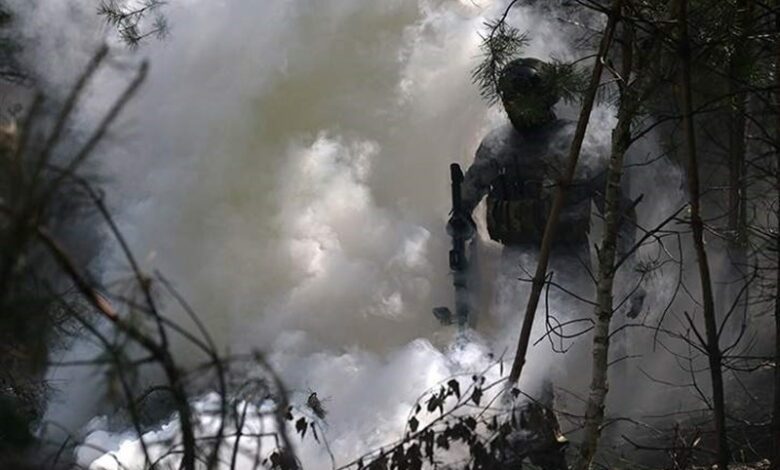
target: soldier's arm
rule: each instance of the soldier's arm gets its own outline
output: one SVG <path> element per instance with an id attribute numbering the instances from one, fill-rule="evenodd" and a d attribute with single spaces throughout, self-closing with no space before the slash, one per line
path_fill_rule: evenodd
<path id="1" fill-rule="evenodd" d="M 475 208 L 488 192 L 491 184 L 499 174 L 500 167 L 493 150 L 490 145 L 483 141 L 480 145 L 476 153 L 474 161 L 465 174 L 462 186 L 462 197 L 463 209 L 466 214 L 471 214 Z"/>

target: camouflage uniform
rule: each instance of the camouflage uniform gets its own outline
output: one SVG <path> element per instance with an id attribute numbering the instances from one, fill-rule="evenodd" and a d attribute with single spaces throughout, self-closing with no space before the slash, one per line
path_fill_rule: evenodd
<path id="1" fill-rule="evenodd" d="M 576 123 L 557 119 L 538 127 L 518 130 L 507 124 L 494 130 L 483 140 L 476 153 L 475 160 L 466 173 L 462 188 L 464 210 L 470 214 L 479 202 L 487 195 L 487 225 L 490 238 L 504 245 L 525 250 L 536 251 L 540 246 L 548 215 L 557 186 L 565 167 L 565 160 Z M 587 263 L 589 259 L 588 233 L 590 228 L 591 202 L 603 213 L 604 207 L 603 193 L 606 181 L 606 156 L 591 155 L 585 148 L 574 180 L 567 190 L 565 203 L 561 212 L 553 246 L 553 257 L 576 257 Z M 635 226 L 630 219 L 620 226 L 618 252 L 625 252 L 634 240 Z M 626 188 L 621 193 L 621 206 L 629 219 L 634 218 Z"/>
<path id="2" fill-rule="evenodd" d="M 518 266 L 538 253 L 558 183 L 562 178 L 577 123 L 556 118 L 552 110 L 559 97 L 538 71 L 544 64 L 536 59 L 519 59 L 507 65 L 499 84 L 500 97 L 511 123 L 493 130 L 481 142 L 473 163 L 466 172 L 462 187 L 463 217 L 470 216 L 477 205 L 486 197 L 487 228 L 491 238 L 504 246 L 498 296 L 499 309 L 510 310 L 513 316 L 521 304 Z M 588 237 L 591 221 L 591 202 L 602 215 L 605 209 L 606 165 L 609 155 L 608 138 L 600 148 L 598 139 L 586 139 L 572 183 L 567 190 L 551 251 L 550 270 L 556 273 L 556 283 L 576 292 L 578 286 L 592 287 L 592 282 L 582 282 L 591 263 Z M 524 432 L 518 433 L 517 450 L 545 470 L 562 470 L 567 468 L 564 453 L 566 443 L 552 408 L 552 390 L 550 385 L 548 407 L 536 402 L 525 405 L 521 421 Z M 635 228 L 633 207 L 625 187 L 621 190 L 620 207 L 622 218 L 618 235 L 618 254 L 626 253 L 634 242 Z"/>

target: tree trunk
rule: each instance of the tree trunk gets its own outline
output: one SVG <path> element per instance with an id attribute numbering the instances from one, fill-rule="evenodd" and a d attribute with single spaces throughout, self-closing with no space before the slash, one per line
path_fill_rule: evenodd
<path id="1" fill-rule="evenodd" d="M 730 305 L 739 300 L 739 308 L 743 314 L 734 314 L 723 328 L 726 333 L 725 341 L 731 341 L 730 335 L 739 331 L 742 318 L 748 318 L 745 314 L 749 304 L 749 294 L 747 289 L 742 289 L 740 282 L 744 277 L 743 273 L 748 263 L 747 246 L 748 239 L 747 224 L 747 184 L 746 145 L 747 129 L 748 95 L 746 66 L 749 59 L 750 49 L 747 45 L 753 14 L 753 0 L 738 0 L 734 12 L 737 19 L 738 36 L 734 39 L 734 49 L 728 64 L 728 162 L 729 178 L 728 183 L 727 246 L 727 261 L 721 277 L 724 287 L 718 290 L 716 302 L 725 316 Z"/>
<path id="2" fill-rule="evenodd" d="M 746 120 L 747 96 L 744 83 L 745 77 L 743 67 L 748 51 L 745 44 L 751 17 L 751 2 L 747 0 L 738 0 L 736 5 L 739 34 L 734 45 L 734 50 L 729 61 L 729 84 L 728 88 L 729 102 L 728 126 L 729 130 L 728 154 L 729 174 L 728 216 L 729 244 L 731 250 L 744 252 L 744 246 L 746 235 L 746 208 L 745 179 L 746 165 L 745 161 L 746 147 Z"/>
<path id="3" fill-rule="evenodd" d="M 577 126 L 568 157 L 568 161 L 566 171 L 558 186 L 548 218 L 543 237 L 537 266 L 532 283 L 532 289 L 527 305 L 516 352 L 509 377 L 508 384 L 512 385 L 518 381 L 521 375 L 524 364 L 534 319 L 539 300 L 544 286 L 552 243 L 554 238 L 559 216 L 563 206 L 566 190 L 571 183 L 573 179 L 583 141 L 600 82 L 603 66 L 603 61 L 610 46 L 624 1 L 620 0 L 613 0 L 608 21 L 603 34 L 587 92 L 580 114 Z"/>
<path id="4" fill-rule="evenodd" d="M 684 147 L 687 155 L 688 167 L 687 175 L 690 204 L 692 234 L 697 257 L 701 286 L 703 310 L 707 345 L 704 345 L 707 351 L 712 388 L 713 411 L 717 444 L 717 463 L 720 469 L 727 469 L 730 458 L 726 436 L 724 392 L 717 323 L 715 313 L 711 276 L 703 236 L 703 224 L 700 207 L 700 189 L 691 87 L 691 43 L 688 35 L 687 0 L 680 0 L 678 16 L 680 29 L 679 52 L 681 63 L 680 85 Z"/>
<path id="5" fill-rule="evenodd" d="M 780 366 L 780 319 L 780 38 L 780 17 L 780 0 L 776 0 L 775 5 L 778 10 L 775 14 L 776 45 L 775 56 L 775 77 L 776 81 L 775 104 L 776 131 L 774 147 L 776 162 L 775 172 L 776 184 L 776 216 L 777 220 L 776 245 L 777 268 L 776 291 L 774 310 L 775 324 L 775 354 L 773 419 L 772 428 L 774 447 L 774 452 L 772 458 L 772 470 L 780 470 Z"/>
<path id="6" fill-rule="evenodd" d="M 608 365 L 610 338 L 610 328 L 613 311 L 613 285 L 616 272 L 615 265 L 618 233 L 621 216 L 620 198 L 624 156 L 630 144 L 631 132 L 631 122 L 634 115 L 634 99 L 629 89 L 622 94 L 618 112 L 618 121 L 612 133 L 612 146 L 605 193 L 605 227 L 599 257 L 596 305 L 594 309 L 595 322 L 593 338 L 592 359 L 592 377 L 585 415 L 584 436 L 580 451 L 579 461 L 574 468 L 578 470 L 588 470 L 596 452 L 604 417 L 605 402 L 608 391 Z M 628 79 L 629 73 L 624 73 L 624 78 Z"/>

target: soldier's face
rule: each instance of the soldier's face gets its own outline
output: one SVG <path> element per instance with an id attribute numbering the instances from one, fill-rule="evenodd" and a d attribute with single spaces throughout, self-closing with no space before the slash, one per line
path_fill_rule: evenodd
<path id="1" fill-rule="evenodd" d="M 504 107 L 511 122 L 517 128 L 526 128 L 535 126 L 544 123 L 549 119 L 552 108 L 549 97 L 545 97 L 540 93 L 518 93 L 503 98 Z"/>

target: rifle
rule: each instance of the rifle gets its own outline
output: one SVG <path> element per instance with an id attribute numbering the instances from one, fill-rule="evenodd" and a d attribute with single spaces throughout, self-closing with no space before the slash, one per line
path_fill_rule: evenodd
<path id="1" fill-rule="evenodd" d="M 452 248 L 449 253 L 449 264 L 452 275 L 455 294 L 455 312 L 454 319 L 462 332 L 470 322 L 470 307 L 471 301 L 468 289 L 468 275 L 469 261 L 466 255 L 466 243 L 473 235 L 473 228 L 469 223 L 469 215 L 464 213 L 462 208 L 461 185 L 464 178 L 462 170 L 458 164 L 454 163 L 450 165 L 452 209 L 452 225 L 448 231 L 452 239 Z M 448 307 L 438 307 L 433 309 L 434 316 L 444 325 L 453 324 L 453 315 Z"/>

